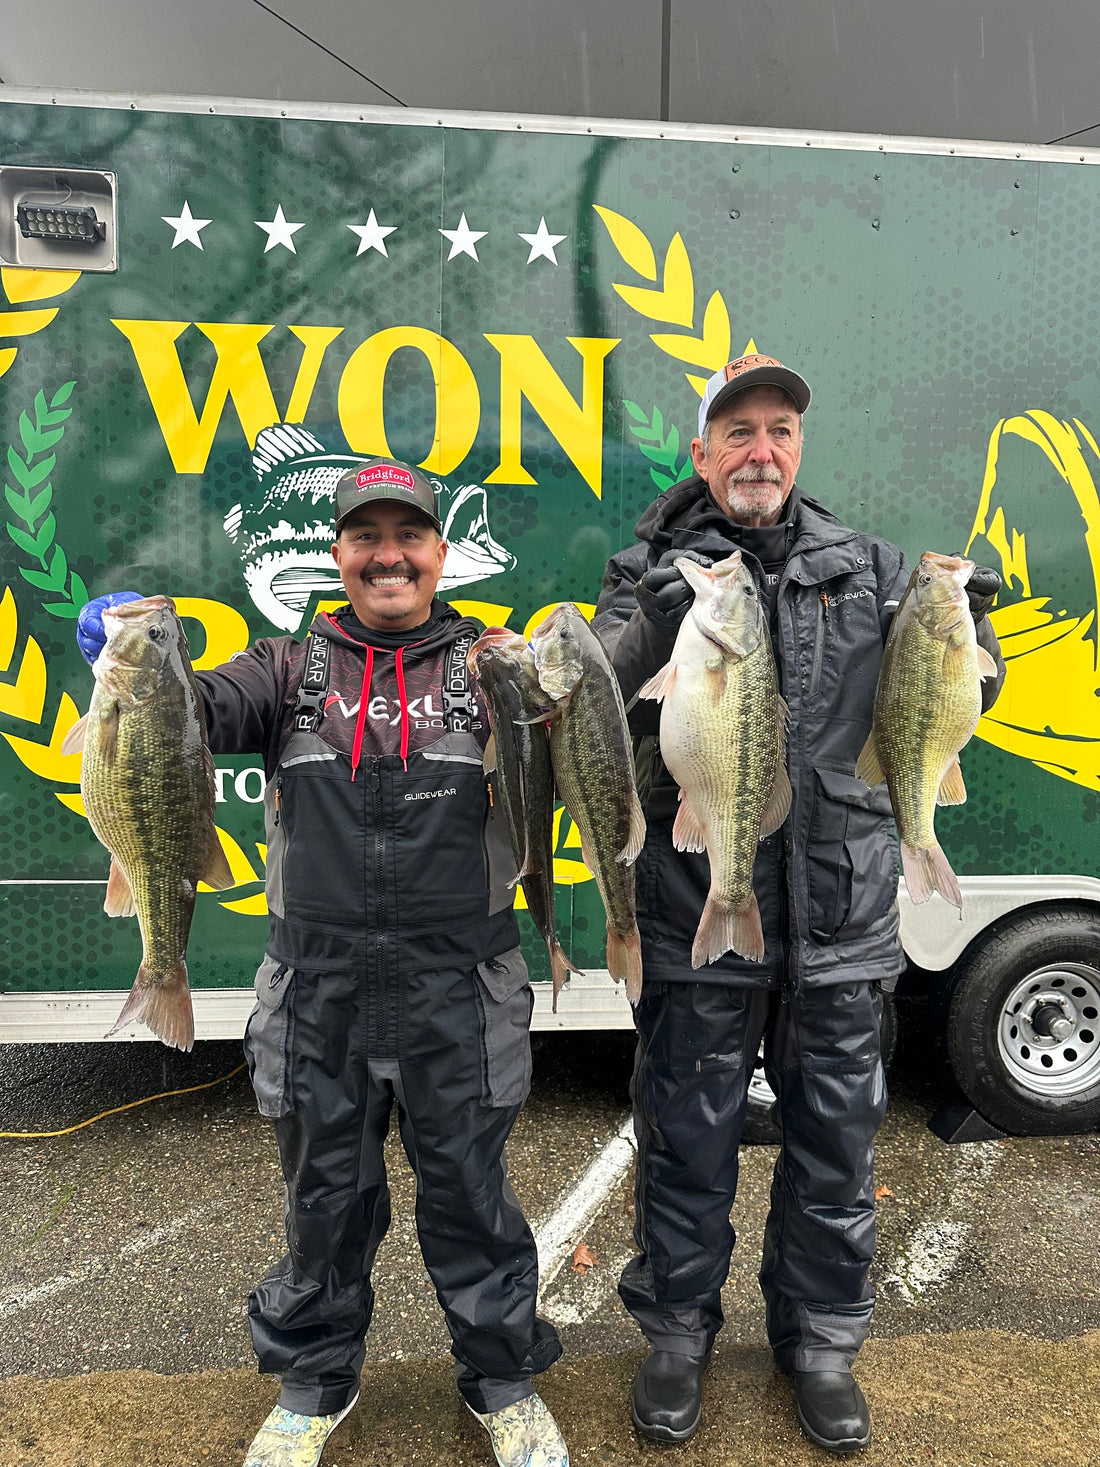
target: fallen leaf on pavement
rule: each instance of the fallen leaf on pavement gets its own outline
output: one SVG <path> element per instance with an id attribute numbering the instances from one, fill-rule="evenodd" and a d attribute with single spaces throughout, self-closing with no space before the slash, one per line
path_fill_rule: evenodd
<path id="1" fill-rule="evenodd" d="M 573 1256 L 572 1271 L 577 1272 L 583 1275 L 590 1267 L 598 1266 L 598 1260 L 596 1256 L 589 1248 L 586 1243 L 581 1242 L 576 1246 Z"/>
<path id="2" fill-rule="evenodd" d="M 890 1197 L 894 1196 L 893 1191 L 884 1185 L 880 1185 L 875 1188 L 874 1196 L 876 1200 L 886 1197 Z"/>

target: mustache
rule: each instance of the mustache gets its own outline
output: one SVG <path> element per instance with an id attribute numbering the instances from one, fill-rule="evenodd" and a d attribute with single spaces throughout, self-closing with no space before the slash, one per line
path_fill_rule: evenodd
<path id="1" fill-rule="evenodd" d="M 415 581 L 418 577 L 417 573 L 412 567 L 402 563 L 395 566 L 384 566 L 376 564 L 370 565 L 361 572 L 360 579 L 365 581 L 377 576 L 405 576 Z"/>
<path id="2" fill-rule="evenodd" d="M 764 464 L 750 467 L 731 473 L 728 480 L 729 484 L 741 484 L 754 483 L 762 481 L 778 485 L 782 484 L 782 474 L 773 464 Z"/>

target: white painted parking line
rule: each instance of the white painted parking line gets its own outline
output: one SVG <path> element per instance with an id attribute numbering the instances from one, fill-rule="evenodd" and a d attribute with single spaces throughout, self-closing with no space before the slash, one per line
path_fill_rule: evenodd
<path id="1" fill-rule="evenodd" d="M 948 1191 L 937 1215 L 920 1224 L 881 1281 L 883 1286 L 894 1288 L 907 1303 L 918 1303 L 945 1282 L 958 1260 L 971 1230 L 975 1194 L 987 1186 L 992 1174 L 1004 1160 L 1005 1152 L 1000 1142 L 968 1143 L 953 1167 Z"/>
<path id="2" fill-rule="evenodd" d="M 59 1293 L 82 1280 L 78 1277 L 60 1276 L 41 1284 L 22 1291 L 16 1290 L 0 1297 L 0 1318 L 17 1313 Z"/>
<path id="3" fill-rule="evenodd" d="M 615 1135 L 603 1148 L 574 1187 L 562 1197 L 554 1211 L 535 1232 L 540 1274 L 540 1301 L 558 1276 L 563 1264 L 588 1226 L 632 1163 L 635 1147 L 633 1120 L 628 1115 Z"/>
<path id="4" fill-rule="evenodd" d="M 92 1278 L 108 1274 L 120 1259 L 130 1259 L 149 1251 L 183 1232 L 194 1223 L 210 1216 L 210 1208 L 195 1208 L 175 1219 L 138 1235 L 120 1247 L 115 1258 L 91 1257 L 82 1263 L 80 1272 L 75 1275 L 61 1275 L 25 1290 L 13 1290 L 0 1297 L 0 1318 L 18 1313 L 75 1285 L 83 1283 Z"/>
<path id="5" fill-rule="evenodd" d="M 165 1241 L 177 1236 L 191 1225 L 209 1217 L 209 1208 L 194 1208 L 185 1214 L 136 1237 L 119 1249 L 119 1257 L 129 1258 L 148 1251 Z"/>

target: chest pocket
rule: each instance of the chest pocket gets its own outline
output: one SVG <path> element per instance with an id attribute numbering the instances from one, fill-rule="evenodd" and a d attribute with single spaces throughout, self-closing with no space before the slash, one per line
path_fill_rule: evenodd
<path id="1" fill-rule="evenodd" d="M 807 853 L 807 874 L 811 930 L 816 940 L 830 942 L 839 936 L 856 938 L 887 913 L 896 898 L 898 874 L 898 849 L 886 786 L 871 790 L 852 775 L 819 767 L 815 772 L 814 802 Z"/>
<path id="2" fill-rule="evenodd" d="M 869 679 L 867 687 L 851 678 L 852 660 L 870 652 L 881 655 L 882 635 L 877 603 L 877 584 L 871 567 L 862 572 L 841 575 L 823 583 L 804 587 L 799 623 L 803 648 L 803 674 L 809 706 L 829 706 L 837 696 L 843 696 L 845 718 L 869 718 L 874 695 L 874 679 Z"/>
<path id="3" fill-rule="evenodd" d="M 424 932 L 441 931 L 458 922 L 481 919 L 488 915 L 490 874 L 485 838 L 490 809 L 481 748 L 472 734 L 449 733 L 409 760 L 407 773 L 398 762 L 387 771 L 387 872 L 401 896 L 398 924 Z"/>

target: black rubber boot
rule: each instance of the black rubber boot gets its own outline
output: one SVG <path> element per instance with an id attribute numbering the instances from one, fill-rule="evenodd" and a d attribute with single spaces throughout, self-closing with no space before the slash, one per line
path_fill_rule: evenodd
<path id="1" fill-rule="evenodd" d="M 837 1454 L 853 1453 L 868 1445 L 871 1438 L 870 1412 L 864 1395 L 849 1371 L 794 1371 L 791 1376 L 795 1391 L 799 1424 L 805 1435 L 819 1447 Z"/>
<path id="2" fill-rule="evenodd" d="M 654 1349 L 643 1362 L 635 1378 L 632 1397 L 632 1419 L 637 1431 L 657 1441 L 684 1442 L 700 1427 L 702 1380 L 708 1358 Z"/>

